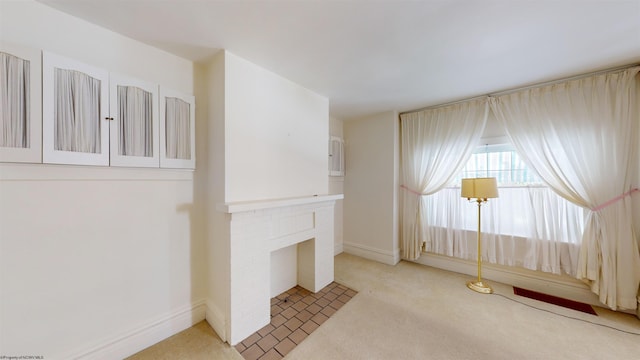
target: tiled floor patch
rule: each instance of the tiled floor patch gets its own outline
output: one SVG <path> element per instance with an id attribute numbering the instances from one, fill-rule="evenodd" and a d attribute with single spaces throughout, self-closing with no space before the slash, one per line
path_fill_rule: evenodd
<path id="1" fill-rule="evenodd" d="M 357 292 L 342 285 L 333 282 L 315 294 L 301 287 L 297 286 L 271 299 L 271 323 L 250 336 L 234 347 L 247 360 L 262 360 L 281 359 L 285 356 L 321 325 L 355 295 Z"/>

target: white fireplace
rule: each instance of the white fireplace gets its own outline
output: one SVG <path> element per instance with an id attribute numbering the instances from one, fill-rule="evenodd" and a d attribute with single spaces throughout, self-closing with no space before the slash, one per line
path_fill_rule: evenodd
<path id="1" fill-rule="evenodd" d="M 271 253 L 293 245 L 297 245 L 297 285 L 316 293 L 334 280 L 334 203 L 344 195 L 326 195 L 297 198 L 220 204 L 217 210 L 228 214 L 229 244 L 229 306 L 223 315 L 226 341 L 233 345 L 270 323 L 271 271 Z"/>

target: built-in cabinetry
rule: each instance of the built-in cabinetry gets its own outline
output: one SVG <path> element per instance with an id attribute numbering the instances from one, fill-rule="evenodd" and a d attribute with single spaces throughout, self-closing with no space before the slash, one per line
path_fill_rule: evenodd
<path id="1" fill-rule="evenodd" d="M 109 74 L 107 70 L 95 67 L 44 51 L 43 56 L 42 78 L 43 90 L 43 124 L 42 128 L 43 158 L 44 163 L 90 165 L 109 165 Z"/>
<path id="2" fill-rule="evenodd" d="M 42 55 L 42 67 L 39 52 L 1 44 L 0 99 L 2 106 L 0 121 L 0 161 L 109 166 L 180 168 L 195 169 L 195 97 L 177 92 L 159 85 L 113 72 L 45 51 Z"/>
<path id="3" fill-rule="evenodd" d="M 171 168 L 195 168 L 195 98 L 189 95 L 180 93 L 164 87 L 160 87 L 160 117 L 161 121 L 160 132 L 160 166 Z"/>
<path id="4" fill-rule="evenodd" d="M 111 166 L 158 167 L 160 163 L 159 124 L 159 90 L 158 85 L 111 72 L 109 80 L 110 86 L 110 110 L 109 115 L 110 147 Z"/>
<path id="5" fill-rule="evenodd" d="M 39 50 L 12 44 L 0 42 L 0 161 L 23 162 L 38 163 L 42 161 L 41 134 L 41 55 Z"/>
<path id="6" fill-rule="evenodd" d="M 344 176 L 344 142 L 341 137 L 334 136 L 330 136 L 329 153 L 329 176 Z"/>

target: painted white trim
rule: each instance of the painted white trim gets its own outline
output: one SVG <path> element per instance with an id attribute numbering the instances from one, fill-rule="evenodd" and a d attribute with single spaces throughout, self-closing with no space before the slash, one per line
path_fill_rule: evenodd
<path id="1" fill-rule="evenodd" d="M 100 342 L 99 344 L 83 350 L 76 350 L 65 356 L 59 357 L 69 359 L 119 359 L 128 357 L 173 335 L 188 328 L 205 319 L 206 304 L 204 299 L 190 305 L 154 320 L 128 332 L 118 335 Z"/>
<path id="2" fill-rule="evenodd" d="M 194 174 L 194 170 L 182 169 L 135 168 L 87 166 L 74 165 L 40 164 L 36 165 L 30 164 L 19 164 L 17 163 L 5 164 L 0 163 L 0 181 L 52 181 L 65 180 L 74 181 L 78 180 L 87 181 L 109 181 L 120 180 L 143 181 L 193 181 Z"/>
<path id="3" fill-rule="evenodd" d="M 344 252 L 344 247 L 343 243 L 334 243 L 334 256 L 335 256 L 343 252 Z"/>
<path id="4" fill-rule="evenodd" d="M 392 253 L 392 251 L 383 250 L 364 245 L 344 242 L 343 247 L 344 252 L 350 254 L 376 261 L 386 264 L 391 265 L 396 265 L 400 260 L 400 256 L 399 249 L 395 249 Z"/>
<path id="5" fill-rule="evenodd" d="M 344 194 L 333 194 L 329 195 L 315 195 L 311 196 L 287 198 L 237 202 L 225 203 L 220 203 L 216 204 L 216 210 L 226 213 L 234 213 L 245 212 L 283 207 L 288 207 L 302 205 L 313 204 L 323 202 L 333 202 L 332 207 L 335 202 L 344 198 Z"/>
<path id="6" fill-rule="evenodd" d="M 554 296 L 602 307 L 607 307 L 598 301 L 598 296 L 591 292 L 588 286 L 584 283 L 572 277 L 552 274 L 520 268 L 489 264 L 483 262 L 482 267 L 482 277 L 494 281 Z M 469 275 L 474 277 L 477 276 L 477 263 L 472 261 L 423 252 L 421 257 L 414 262 L 450 271 Z"/>
<path id="7" fill-rule="evenodd" d="M 207 299 L 206 304 L 206 314 L 205 319 L 221 339 L 222 341 L 227 342 L 229 341 L 226 330 L 227 328 L 227 323 L 224 316 L 222 311 L 211 301 Z"/>

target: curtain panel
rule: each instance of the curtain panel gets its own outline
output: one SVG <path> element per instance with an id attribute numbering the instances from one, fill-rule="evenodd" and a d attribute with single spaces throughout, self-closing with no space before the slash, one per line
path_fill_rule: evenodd
<path id="1" fill-rule="evenodd" d="M 100 80 L 78 71 L 55 68 L 54 89 L 55 98 L 54 109 L 54 144 L 56 150 L 91 153 L 101 153 L 100 115 Z"/>
<path id="2" fill-rule="evenodd" d="M 584 210 L 559 196 L 547 186 L 508 186 L 499 188 L 499 199 L 493 199 L 483 206 L 482 215 L 482 254 L 483 262 L 502 265 L 523 267 L 532 270 L 576 276 L 584 218 Z M 425 209 L 427 226 L 426 245 L 427 252 L 469 260 L 477 262 L 477 207 L 460 198 L 460 187 L 447 187 L 436 193 L 425 197 L 426 204 Z"/>
<path id="3" fill-rule="evenodd" d="M 29 140 L 30 100 L 30 62 L 7 53 L 0 52 L 0 147 L 5 147 L 26 148 L 30 147 Z"/>
<path id="4" fill-rule="evenodd" d="M 639 184 L 632 184 L 640 169 L 640 112 L 638 108 L 637 86 L 639 66 L 619 72 L 599 75 L 548 86 L 526 90 L 490 99 L 491 107 L 497 117 L 504 125 L 507 133 L 522 159 L 535 170 L 543 181 L 562 197 L 586 209 L 587 213 L 578 262 L 577 278 L 587 282 L 602 302 L 612 309 L 636 309 L 638 289 L 640 282 L 640 255 L 633 225 L 630 192 Z"/>
<path id="5" fill-rule="evenodd" d="M 488 104 L 486 98 L 447 106 L 410 113 L 401 114 L 401 180 L 402 184 L 400 217 L 401 227 L 400 231 L 402 258 L 415 261 L 421 254 L 422 243 L 426 240 L 428 225 L 425 220 L 425 195 L 432 194 L 444 188 L 461 170 L 477 145 L 485 127 L 488 111 Z"/>
<path id="6" fill-rule="evenodd" d="M 119 155 L 146 157 L 153 157 L 153 125 L 152 121 L 153 109 L 152 93 L 133 86 L 121 86 L 117 86 L 118 106 L 119 136 Z"/>
<path id="7" fill-rule="evenodd" d="M 166 117 L 165 121 L 166 131 L 166 157 L 172 159 L 191 159 L 191 151 L 190 108 L 190 104 L 180 99 L 172 97 L 166 97 Z"/>

